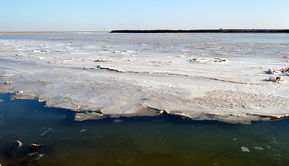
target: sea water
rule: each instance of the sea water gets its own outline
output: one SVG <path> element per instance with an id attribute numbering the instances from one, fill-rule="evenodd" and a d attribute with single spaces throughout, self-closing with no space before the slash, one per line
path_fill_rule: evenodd
<path id="1" fill-rule="evenodd" d="M 157 117 L 143 117 L 112 119 L 108 118 L 102 120 L 94 121 L 77 122 L 73 121 L 73 112 L 67 110 L 45 107 L 43 103 L 38 102 L 34 100 L 13 100 L 13 95 L 3 93 L 0 97 L 3 101 L 0 105 L 0 161 L 3 166 L 22 166 L 26 165 L 45 166 L 93 166 L 97 165 L 108 166 L 143 166 L 147 165 L 156 166 L 164 165 L 197 166 L 229 166 L 233 165 L 240 166 L 285 166 L 289 164 L 289 160 L 288 156 L 289 152 L 289 120 L 265 121 L 254 122 L 250 125 L 236 124 L 230 124 L 213 121 L 194 121 L 177 117 L 176 116 L 164 115 Z M 31 144 L 40 144 L 41 146 L 38 156 L 30 157 L 28 149 Z M 15 144 L 16 139 L 20 141 L 24 144 L 16 151 L 10 148 Z"/>

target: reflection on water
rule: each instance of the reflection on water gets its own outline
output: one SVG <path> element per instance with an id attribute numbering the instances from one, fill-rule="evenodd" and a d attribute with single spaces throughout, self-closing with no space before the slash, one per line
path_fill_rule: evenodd
<path id="1" fill-rule="evenodd" d="M 97 165 L 106 166 L 148 166 L 160 165 L 197 166 L 269 166 L 276 165 L 284 166 L 289 164 L 289 144 L 288 140 L 289 136 L 289 120 L 285 120 L 265 122 L 255 122 L 250 125 L 234 125 L 211 121 L 194 121 L 181 119 L 167 115 L 150 118 L 146 117 L 115 119 L 106 119 L 97 121 L 77 122 L 72 121 L 73 113 L 67 110 L 56 109 L 44 107 L 44 103 L 40 103 L 30 100 L 10 100 L 10 95 L 5 94 L 0 96 L 5 101 L 0 104 L 0 163 L 4 166 L 32 165 L 41 166 L 93 166 Z M 19 140 L 24 144 L 18 149 L 15 144 L 15 140 Z M 40 144 L 39 150 L 34 148 L 31 144 Z"/>

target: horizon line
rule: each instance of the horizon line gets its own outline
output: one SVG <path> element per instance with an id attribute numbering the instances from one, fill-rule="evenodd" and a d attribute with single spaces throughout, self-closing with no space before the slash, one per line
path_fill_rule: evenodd
<path id="1" fill-rule="evenodd" d="M 276 33 L 289 33 L 289 28 L 287 29 L 282 28 L 278 29 L 255 28 L 243 28 L 245 29 L 239 28 L 232 28 L 226 29 L 221 28 L 217 29 L 126 29 L 104 30 L 83 30 L 73 31 L 75 30 L 67 31 L 61 31 L 55 30 L 41 31 L 0 31 L 0 34 L 39 34 L 52 33 L 56 34 L 75 33 L 167 33 L 165 32 L 172 33 L 182 32 L 193 33 L 221 33 L 219 32 L 228 33 L 239 33 L 246 32 L 244 33 L 253 32 Z"/>
<path id="2" fill-rule="evenodd" d="M 225 29 L 222 28 L 218 29 L 200 29 L 182 30 L 183 29 L 175 30 L 165 29 L 147 30 L 112 30 L 111 33 L 289 33 L 289 29 Z"/>

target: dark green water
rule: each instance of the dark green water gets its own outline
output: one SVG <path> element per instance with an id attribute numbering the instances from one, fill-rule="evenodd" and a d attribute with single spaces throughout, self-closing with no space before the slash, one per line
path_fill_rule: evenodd
<path id="1" fill-rule="evenodd" d="M 10 95 L 5 94 L 0 96 L 5 101 L 0 104 L 0 163 L 4 166 L 23 166 L 27 165 L 38 166 L 147 166 L 233 166 L 289 166 L 289 120 L 286 119 L 277 121 L 263 122 L 255 122 L 250 125 L 243 125 L 239 124 L 235 125 L 211 121 L 197 121 L 185 120 L 175 117 L 166 115 L 159 117 L 148 118 L 148 117 L 116 119 L 106 119 L 97 121 L 77 122 L 72 121 L 73 114 L 69 111 L 44 107 L 44 104 L 31 100 L 10 100 Z M 30 145 L 33 143 L 42 144 L 41 148 L 36 155 L 28 156 L 33 150 Z M 23 146 L 15 150 L 14 143 L 17 140 L 21 140 Z M 249 148 L 250 152 L 242 152 L 241 146 Z"/>

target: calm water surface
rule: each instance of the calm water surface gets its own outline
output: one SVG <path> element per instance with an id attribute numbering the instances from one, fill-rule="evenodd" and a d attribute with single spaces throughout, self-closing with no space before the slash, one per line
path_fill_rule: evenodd
<path id="1" fill-rule="evenodd" d="M 173 165 L 184 166 L 233 166 L 289 166 L 289 120 L 286 119 L 277 121 L 255 122 L 250 125 L 245 125 L 239 124 L 235 125 L 212 121 L 198 121 L 186 120 L 167 115 L 151 118 L 147 117 L 114 119 L 106 119 L 97 121 L 77 122 L 72 121 L 73 115 L 70 111 L 44 107 L 44 103 L 40 103 L 32 100 L 11 100 L 12 95 L 2 94 L 0 98 L 5 101 L 0 103 L 0 161 L 3 166 L 23 166 L 27 165 L 36 166 L 94 166 L 98 165 L 103 166 L 149 166 Z M 19 139 L 23 144 L 21 148 L 16 148 L 14 142 Z M 40 148 L 36 150 L 29 144 L 41 144 Z"/>

